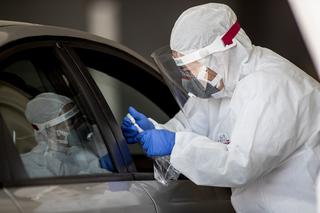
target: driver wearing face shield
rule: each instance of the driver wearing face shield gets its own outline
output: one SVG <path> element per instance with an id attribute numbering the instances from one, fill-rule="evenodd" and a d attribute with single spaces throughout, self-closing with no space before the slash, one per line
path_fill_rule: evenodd
<path id="1" fill-rule="evenodd" d="M 90 143 L 95 143 L 89 139 L 90 133 L 88 127 L 81 117 L 78 109 L 71 99 L 67 97 L 53 93 L 43 93 L 28 102 L 25 113 L 27 119 L 32 125 L 35 131 L 35 137 L 38 144 L 29 152 L 21 155 L 24 164 L 28 174 L 31 177 L 65 176 L 82 174 L 103 173 L 109 172 L 100 166 L 99 158 L 91 151 Z"/>
<path id="2" fill-rule="evenodd" d="M 227 5 L 212 3 L 187 9 L 177 20 L 171 32 L 170 48 L 161 48 L 152 55 L 164 79 L 181 109 L 176 116 L 163 125 L 159 124 L 131 107 L 129 112 L 135 120 L 134 125 L 125 117 L 121 126 L 128 143 L 140 143 L 148 156 L 153 157 L 170 156 L 170 161 L 174 168 L 198 185 L 232 187 L 231 202 L 237 212 L 316 212 L 315 182 L 320 166 L 320 87 L 319 83 L 293 64 L 271 50 L 254 45 L 241 27 L 234 12 Z M 138 125 L 144 130 L 139 132 L 135 125 Z M 189 94 L 188 99 L 184 98 L 181 94 Z"/>

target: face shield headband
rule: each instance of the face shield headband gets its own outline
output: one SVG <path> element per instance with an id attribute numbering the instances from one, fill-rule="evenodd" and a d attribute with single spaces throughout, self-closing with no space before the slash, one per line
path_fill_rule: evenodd
<path id="1" fill-rule="evenodd" d="M 76 115 L 79 111 L 76 105 L 72 109 L 56 118 L 53 119 L 44 123 L 39 124 L 37 123 L 33 123 L 32 125 L 34 129 L 38 131 L 42 131 L 42 130 L 59 124 L 71 118 Z"/>
<path id="2" fill-rule="evenodd" d="M 205 47 L 186 55 L 182 56 L 183 57 L 174 58 L 175 63 L 179 66 L 183 66 L 193 62 L 198 61 L 216 52 L 220 52 L 225 51 L 237 45 L 235 40 L 234 42 L 234 38 L 240 30 L 240 24 L 236 21 L 225 34 L 221 36 L 218 36 L 212 43 Z"/>

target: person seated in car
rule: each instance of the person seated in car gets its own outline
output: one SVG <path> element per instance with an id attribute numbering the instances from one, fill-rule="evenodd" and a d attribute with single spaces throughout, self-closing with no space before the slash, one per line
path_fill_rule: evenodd
<path id="1" fill-rule="evenodd" d="M 38 143 L 30 152 L 21 155 L 24 164 L 28 174 L 31 177 L 65 176 L 83 174 L 105 173 L 111 172 L 101 167 L 101 160 L 97 156 L 90 148 L 90 143 L 94 143 L 94 141 L 90 141 L 87 136 L 89 135 L 88 127 L 81 117 L 79 110 L 70 98 L 53 93 L 41 93 L 27 103 L 25 114 L 27 119 L 32 125 L 35 131 L 35 138 Z"/>

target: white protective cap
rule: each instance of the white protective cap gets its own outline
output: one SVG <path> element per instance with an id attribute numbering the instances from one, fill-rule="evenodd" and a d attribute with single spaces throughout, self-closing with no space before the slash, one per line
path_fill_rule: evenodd
<path id="1" fill-rule="evenodd" d="M 186 55 L 191 54 L 203 48 L 210 46 L 218 38 L 226 34 L 235 23 L 237 23 L 237 17 L 230 7 L 224 4 L 210 3 L 190 8 L 182 13 L 180 17 L 177 20 L 171 32 L 170 47 L 173 50 Z M 202 64 L 208 67 L 220 75 L 224 81 L 225 91 L 225 96 L 231 96 L 236 84 L 241 79 L 241 67 L 248 59 L 252 50 L 252 45 L 250 40 L 243 30 L 241 28 L 234 38 L 236 45 L 224 51 L 215 52 L 200 60 Z M 247 73 L 243 73 L 245 76 Z"/>
<path id="2" fill-rule="evenodd" d="M 60 95 L 53 93 L 42 93 L 27 103 L 25 114 L 27 119 L 33 125 L 36 130 L 40 131 L 45 128 L 53 126 L 58 124 L 72 117 L 79 112 L 75 105 L 75 107 L 67 112 L 63 114 L 61 114 L 64 106 L 70 103 L 73 103 L 71 99 L 65 96 Z"/>

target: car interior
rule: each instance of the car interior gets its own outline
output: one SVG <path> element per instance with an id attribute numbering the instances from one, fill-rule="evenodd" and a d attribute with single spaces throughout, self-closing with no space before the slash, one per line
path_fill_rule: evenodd
<path id="1" fill-rule="evenodd" d="M 16 153 L 20 155 L 31 151 L 37 144 L 34 134 L 34 130 L 32 126 L 27 120 L 25 116 L 25 109 L 28 102 L 37 95 L 43 92 L 54 92 L 65 95 L 72 98 L 79 105 L 80 111 L 86 110 L 77 99 L 79 98 L 73 88 L 68 88 L 68 82 L 58 74 L 58 66 L 48 55 L 52 56 L 52 51 L 47 48 L 40 48 L 40 50 L 27 50 L 15 55 L 15 56 L 2 61 L 0 65 L 0 112 L 3 122 L 12 138 Z M 120 128 L 122 118 L 126 115 L 129 106 L 133 106 L 150 117 L 162 123 L 165 122 L 179 110 L 168 89 L 158 76 L 146 72 L 146 68 L 139 65 L 115 56 L 88 49 L 73 48 L 85 66 L 111 109 L 116 122 Z M 130 153 L 138 173 L 153 173 L 153 161 L 144 154 L 139 144 L 129 145 Z M 168 96 L 167 101 L 163 103 L 161 96 Z"/>
<path id="2" fill-rule="evenodd" d="M 3 60 L 0 66 L 1 75 L 0 76 L 0 113 L 3 119 L 3 122 L 7 129 L 11 138 L 11 141 L 15 148 L 16 149 L 9 149 L 16 154 L 19 154 L 21 158 L 17 159 L 24 159 L 24 155 L 28 153 L 38 145 L 34 129 L 29 121 L 27 121 L 25 114 L 26 104 L 37 95 L 43 92 L 52 92 L 65 95 L 73 98 L 75 103 L 79 106 L 80 110 L 83 109 L 78 102 L 77 94 L 66 84 L 63 75 L 57 74 L 61 72 L 61 68 L 55 60 L 50 49 L 45 48 L 35 50 L 27 50 L 8 58 L 7 60 Z M 20 167 L 24 164 L 27 174 L 33 176 L 29 172 L 24 161 L 22 161 Z M 93 150 L 96 146 L 92 146 L 89 148 Z M 87 116 L 82 115 L 87 120 Z M 96 142 L 98 137 L 94 137 Z"/>
<path id="3" fill-rule="evenodd" d="M 10 129 L 9 131 L 14 135 L 14 142 L 16 146 L 19 153 L 25 153 L 30 151 L 36 144 L 34 137 L 34 132 L 32 127 L 26 119 L 24 115 L 25 108 L 28 101 L 30 100 L 31 96 L 27 93 L 20 89 L 4 81 L 0 80 L 0 112 L 2 115 L 5 122 Z"/>
<path id="4" fill-rule="evenodd" d="M 151 73 L 147 73 L 148 68 L 139 66 L 138 64 L 131 63 L 113 55 L 99 52 L 94 50 L 75 47 L 74 49 L 82 62 L 86 67 L 92 77 L 106 100 L 119 126 L 120 126 L 123 118 L 128 112 L 128 107 L 132 106 L 149 117 L 160 123 L 165 123 L 178 112 L 179 108 L 169 90 L 162 80 Z M 141 144 L 128 144 L 130 153 L 138 172 L 153 172 L 153 161 L 145 155 L 140 145 Z"/>

